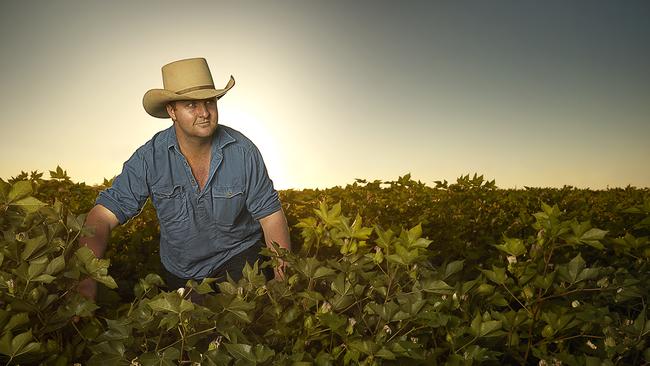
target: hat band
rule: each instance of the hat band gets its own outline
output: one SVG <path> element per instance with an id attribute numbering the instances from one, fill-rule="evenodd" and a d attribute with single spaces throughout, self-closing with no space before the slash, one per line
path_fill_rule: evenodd
<path id="1" fill-rule="evenodd" d="M 202 86 L 197 86 L 180 90 L 175 92 L 177 94 L 183 94 L 194 91 L 198 90 L 207 89 L 214 89 L 214 85 L 200 85 Z"/>

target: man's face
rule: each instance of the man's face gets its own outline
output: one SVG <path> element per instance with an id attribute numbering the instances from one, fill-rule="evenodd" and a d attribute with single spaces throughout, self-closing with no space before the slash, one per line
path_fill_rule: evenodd
<path id="1" fill-rule="evenodd" d="M 176 101 L 167 105 L 167 110 L 171 118 L 176 122 L 177 132 L 182 134 L 186 137 L 211 137 L 216 130 L 218 123 L 218 115 L 216 97 L 202 100 Z"/>

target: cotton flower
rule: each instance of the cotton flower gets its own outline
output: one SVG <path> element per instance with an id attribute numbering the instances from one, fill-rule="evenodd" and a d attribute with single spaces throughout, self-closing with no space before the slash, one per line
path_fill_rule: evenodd
<path id="1" fill-rule="evenodd" d="M 332 307 L 330 303 L 326 301 L 321 305 L 320 311 L 322 312 L 320 313 L 327 313 L 331 311 L 331 307 Z"/>

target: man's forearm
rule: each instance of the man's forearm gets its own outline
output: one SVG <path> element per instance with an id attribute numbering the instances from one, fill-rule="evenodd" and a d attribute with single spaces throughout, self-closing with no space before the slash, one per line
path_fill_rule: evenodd
<path id="1" fill-rule="evenodd" d="M 88 214 L 84 226 L 93 230 L 94 234 L 91 236 L 87 236 L 81 237 L 79 241 L 81 245 L 85 245 L 92 250 L 96 257 L 100 258 L 104 255 L 110 235 L 112 229 L 118 224 L 118 220 L 110 211 L 102 206 L 96 205 Z"/>
<path id="2" fill-rule="evenodd" d="M 269 248 L 273 248 L 271 243 L 276 242 L 279 246 L 288 250 L 291 250 L 291 245 L 288 227 L 285 215 L 284 215 L 282 209 L 270 215 L 261 219 L 260 223 L 264 232 L 266 244 Z"/>
<path id="3" fill-rule="evenodd" d="M 95 232 L 91 235 L 81 237 L 79 241 L 80 245 L 84 245 L 93 251 L 96 257 L 101 258 L 105 253 L 111 230 L 119 224 L 117 217 L 108 209 L 101 205 L 95 205 L 87 215 L 84 227 L 89 228 Z M 97 284 L 92 278 L 88 277 L 80 281 L 78 285 L 78 291 L 83 296 L 94 301 L 97 293 Z"/>

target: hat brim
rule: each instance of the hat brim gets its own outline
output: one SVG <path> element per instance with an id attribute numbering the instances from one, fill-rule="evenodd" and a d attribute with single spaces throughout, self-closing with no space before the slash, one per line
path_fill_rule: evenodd
<path id="1" fill-rule="evenodd" d="M 235 84 L 234 76 L 231 76 L 225 88 L 221 89 L 203 89 L 191 91 L 186 93 L 180 94 L 164 89 L 152 89 L 146 92 L 143 98 L 143 106 L 146 112 L 152 116 L 158 118 L 170 118 L 170 117 L 166 109 L 167 104 L 174 101 L 187 100 L 198 100 L 211 98 L 215 97 L 219 98 L 226 94 Z"/>

